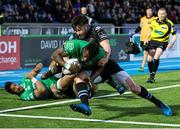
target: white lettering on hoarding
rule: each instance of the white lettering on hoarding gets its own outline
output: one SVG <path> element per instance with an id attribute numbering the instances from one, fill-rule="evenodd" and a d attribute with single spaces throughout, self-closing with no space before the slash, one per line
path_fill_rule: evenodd
<path id="1" fill-rule="evenodd" d="M 41 49 L 45 49 L 54 48 L 58 48 L 58 41 L 56 40 L 41 40 Z"/>
<path id="2" fill-rule="evenodd" d="M 0 44 L 0 54 L 11 53 L 16 53 L 17 51 L 16 44 L 18 43 L 16 41 L 10 42 L 12 41 L 5 42 L 7 41 L 1 41 Z"/>
<path id="3" fill-rule="evenodd" d="M 0 59 L 0 64 L 7 64 L 11 63 L 12 64 L 16 63 L 17 59 L 16 61 L 16 57 L 5 57 L 1 56 Z"/>

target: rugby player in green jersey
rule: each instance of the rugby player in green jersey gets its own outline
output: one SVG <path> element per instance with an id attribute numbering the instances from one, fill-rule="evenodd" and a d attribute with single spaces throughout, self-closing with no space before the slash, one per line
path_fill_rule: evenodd
<path id="1" fill-rule="evenodd" d="M 21 100 L 38 100 L 51 98 L 55 97 L 58 98 L 62 98 L 63 96 L 57 93 L 59 92 L 56 89 L 56 85 L 57 79 L 56 79 L 53 77 L 47 78 L 49 79 L 41 80 L 37 80 L 35 77 L 40 71 L 43 65 L 40 63 L 38 64 L 37 64 L 35 68 L 24 77 L 20 80 L 19 84 L 17 84 L 13 82 L 6 82 L 5 85 L 5 90 L 10 93 L 13 94 L 15 94 L 19 96 Z"/>
<path id="2" fill-rule="evenodd" d="M 74 86 L 75 92 L 79 98 L 80 98 L 81 102 L 80 104 L 73 104 L 69 106 L 73 109 L 72 110 L 80 112 L 86 115 L 90 115 L 92 113 L 89 104 L 88 99 L 90 83 L 88 83 L 89 80 L 93 82 L 92 80 L 98 76 L 102 72 L 105 67 L 98 62 L 105 56 L 105 52 L 104 49 L 95 43 L 91 42 L 91 43 L 84 41 L 76 39 L 77 40 L 70 40 L 65 42 L 63 48 L 60 48 L 55 51 L 52 55 L 52 59 L 56 62 L 61 66 L 67 69 L 72 73 L 76 75 L 73 82 Z M 139 85 L 134 82 L 128 73 L 123 70 L 120 71 L 120 72 L 116 74 L 118 76 L 116 76 L 118 83 L 124 83 L 125 86 L 134 93 L 140 97 L 146 99 L 154 104 L 161 110 L 163 114 L 167 116 L 171 116 L 173 113 L 170 107 L 165 104 L 150 93 L 144 87 Z M 77 68 L 73 65 L 67 67 L 67 63 L 64 59 L 64 57 L 73 58 L 77 58 L 79 61 L 81 65 L 81 69 Z M 111 65 L 107 68 L 111 69 Z"/>
<path id="3" fill-rule="evenodd" d="M 64 59 L 64 57 L 73 58 L 79 59 L 78 60 L 81 66 L 80 72 L 78 66 L 77 67 L 71 66 L 68 68 L 71 72 L 72 73 L 76 73 L 76 75 L 73 82 L 74 86 L 74 91 L 76 94 L 80 99 L 82 103 L 80 104 L 74 104 L 70 105 L 73 110 L 81 112 L 87 115 L 90 115 L 91 113 L 91 109 L 90 109 L 88 100 L 90 91 L 89 90 L 91 86 L 90 85 L 89 81 L 90 76 L 95 79 L 101 72 L 103 70 L 103 66 L 98 62 L 105 56 L 105 52 L 104 49 L 100 47 L 96 44 L 92 43 L 93 41 L 90 43 L 83 40 L 70 40 L 65 42 L 63 48 L 60 48 L 55 51 L 52 55 L 52 59 L 58 63 L 60 65 L 66 68 L 67 68 L 67 64 Z M 90 73 L 94 72 L 93 73 L 93 74 Z"/>

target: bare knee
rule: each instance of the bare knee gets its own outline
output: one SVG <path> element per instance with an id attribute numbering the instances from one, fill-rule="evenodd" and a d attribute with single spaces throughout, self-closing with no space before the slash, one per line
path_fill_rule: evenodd
<path id="1" fill-rule="evenodd" d="M 131 78 L 127 78 L 126 81 L 126 87 L 132 92 L 136 94 L 140 93 L 141 89 L 140 89 L 139 85 L 136 84 Z"/>

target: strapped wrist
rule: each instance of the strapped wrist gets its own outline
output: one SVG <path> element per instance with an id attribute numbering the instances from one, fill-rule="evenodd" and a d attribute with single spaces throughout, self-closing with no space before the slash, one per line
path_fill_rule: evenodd
<path id="1" fill-rule="evenodd" d="M 68 70 L 69 70 L 69 69 L 71 65 L 70 64 L 66 62 L 64 65 L 64 68 Z"/>

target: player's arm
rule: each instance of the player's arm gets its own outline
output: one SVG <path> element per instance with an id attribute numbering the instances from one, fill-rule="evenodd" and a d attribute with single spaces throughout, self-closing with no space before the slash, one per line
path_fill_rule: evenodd
<path id="1" fill-rule="evenodd" d="M 47 93 L 47 91 L 44 85 L 39 81 L 35 78 L 31 79 L 35 85 L 36 87 L 35 91 L 34 89 L 34 94 L 36 98 L 40 99 L 44 99 L 43 98 Z"/>
<path id="2" fill-rule="evenodd" d="M 60 66 L 64 66 L 65 62 L 66 63 L 64 59 L 63 58 L 63 57 L 67 57 L 66 52 L 65 54 L 64 48 L 57 48 L 59 49 L 55 50 L 51 56 L 52 60 L 56 61 Z"/>
<path id="3" fill-rule="evenodd" d="M 107 62 L 111 53 L 111 48 L 109 42 L 109 40 L 107 39 L 102 41 L 101 40 L 100 44 L 103 48 L 106 53 L 104 59 L 105 57 L 104 62 L 102 60 L 102 64 L 106 64 L 107 63 L 106 60 Z"/>
<path id="4" fill-rule="evenodd" d="M 96 27 L 95 30 L 96 34 L 96 38 L 98 39 L 100 45 L 104 50 L 106 52 L 106 56 L 105 54 L 104 59 L 103 57 L 99 63 L 102 65 L 105 65 L 107 62 L 111 53 L 111 49 L 108 37 L 105 31 L 100 27 Z"/>
<path id="5" fill-rule="evenodd" d="M 177 39 L 176 31 L 174 30 L 174 26 L 172 24 L 171 31 L 172 37 L 172 41 L 169 43 L 167 47 L 170 48 L 172 48 Z"/>

